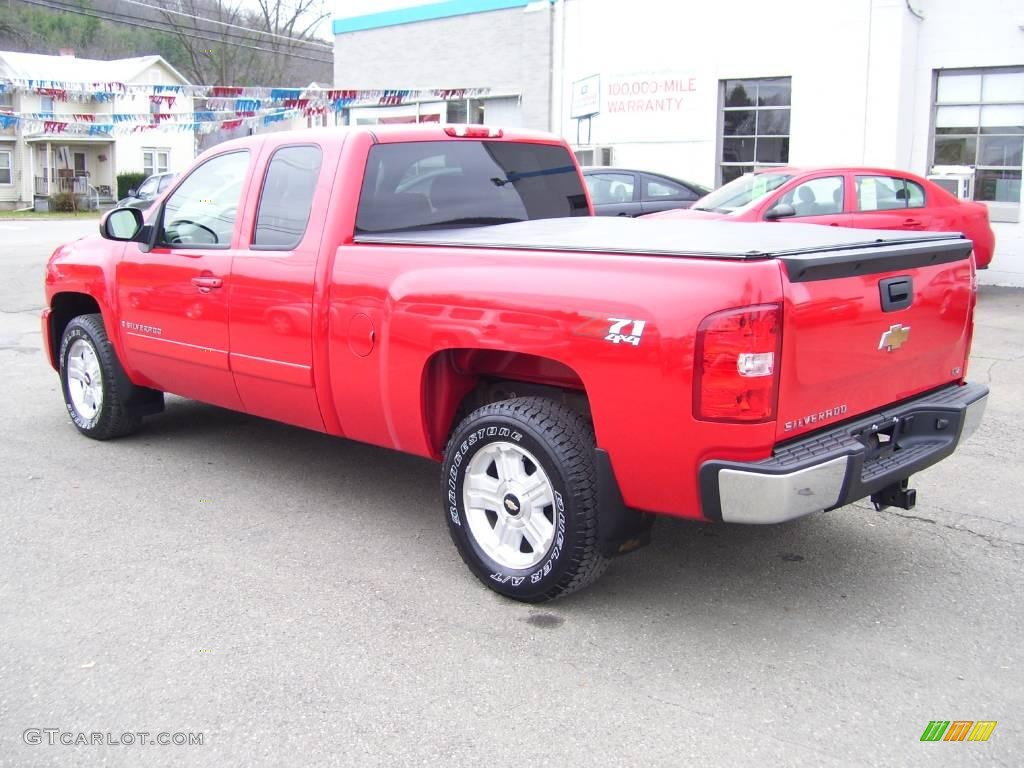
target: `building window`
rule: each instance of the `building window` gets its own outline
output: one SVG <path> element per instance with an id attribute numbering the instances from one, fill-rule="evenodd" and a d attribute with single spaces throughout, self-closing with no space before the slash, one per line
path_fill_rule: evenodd
<path id="1" fill-rule="evenodd" d="M 1024 67 L 938 71 L 936 79 L 934 122 L 933 165 L 973 166 L 975 170 L 974 199 L 1013 209 L 1014 221 L 1021 198 L 1022 158 L 1024 154 Z"/>
<path id="2" fill-rule="evenodd" d="M 9 114 L 13 112 L 13 94 L 6 92 L 0 91 L 0 114 Z"/>
<path id="3" fill-rule="evenodd" d="M 44 96 L 40 98 L 40 112 L 46 114 L 52 115 L 54 112 L 54 97 Z"/>
<path id="4" fill-rule="evenodd" d="M 467 99 L 448 102 L 447 122 L 457 124 L 484 124 L 485 120 L 484 112 L 485 108 L 482 100 L 476 99 Z"/>
<path id="5" fill-rule="evenodd" d="M 169 149 L 159 148 L 145 148 L 143 151 L 143 167 L 144 173 L 148 176 L 158 173 L 163 173 L 168 171 L 168 167 Z"/>
<path id="6" fill-rule="evenodd" d="M 791 77 L 721 81 L 721 119 L 719 183 L 726 183 L 759 167 L 786 165 L 789 161 L 790 115 L 791 107 Z"/>
<path id="7" fill-rule="evenodd" d="M 4 150 L 0 152 L 0 184 L 8 185 L 12 184 L 12 151 Z"/>

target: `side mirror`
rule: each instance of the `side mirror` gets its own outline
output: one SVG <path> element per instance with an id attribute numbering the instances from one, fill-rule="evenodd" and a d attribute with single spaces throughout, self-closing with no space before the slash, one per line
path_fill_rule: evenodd
<path id="1" fill-rule="evenodd" d="M 127 207 L 125 208 L 116 208 L 109 211 L 103 216 L 100 222 L 100 233 L 103 238 L 116 241 L 133 241 L 143 227 L 143 217 L 142 212 L 134 208 Z"/>
<path id="2" fill-rule="evenodd" d="M 137 197 L 137 191 L 139 191 L 135 188 L 130 188 L 127 192 L 127 196 L 130 197 Z"/>
<path id="3" fill-rule="evenodd" d="M 793 206 L 785 203 L 781 203 L 776 205 L 767 211 L 764 216 L 765 220 L 773 221 L 781 218 L 792 217 L 796 215 L 796 212 Z"/>

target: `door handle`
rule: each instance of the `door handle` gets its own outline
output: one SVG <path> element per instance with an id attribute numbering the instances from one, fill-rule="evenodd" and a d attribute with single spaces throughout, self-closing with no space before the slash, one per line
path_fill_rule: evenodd
<path id="1" fill-rule="evenodd" d="M 208 276 L 200 276 L 191 278 L 192 284 L 196 286 L 203 293 L 209 293 L 211 289 L 222 287 L 223 283 L 222 279 L 218 277 Z"/>
<path id="2" fill-rule="evenodd" d="M 919 226 L 922 224 L 919 220 L 907 218 L 904 222 L 904 226 Z"/>

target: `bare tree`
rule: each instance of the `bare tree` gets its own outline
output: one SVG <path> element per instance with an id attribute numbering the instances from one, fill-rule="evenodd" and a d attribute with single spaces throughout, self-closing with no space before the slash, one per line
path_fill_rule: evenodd
<path id="1" fill-rule="evenodd" d="M 281 60 L 305 47 L 295 41 L 310 39 L 317 28 L 329 15 L 324 0 L 294 0 L 290 4 L 279 0 L 258 0 L 264 29 L 277 34 L 268 40 L 275 53 L 274 67 L 284 68 L 285 62 Z M 330 81 L 330 71 L 327 76 L 319 79 Z"/>
<path id="2" fill-rule="evenodd" d="M 153 6 L 162 22 L 177 39 L 186 55 L 185 74 L 195 83 L 238 85 L 305 85 L 314 79 L 330 81 L 332 62 L 329 44 L 313 37 L 313 32 L 328 15 L 324 0 L 258 0 L 258 9 L 240 0 L 162 0 L 162 4 Z"/>

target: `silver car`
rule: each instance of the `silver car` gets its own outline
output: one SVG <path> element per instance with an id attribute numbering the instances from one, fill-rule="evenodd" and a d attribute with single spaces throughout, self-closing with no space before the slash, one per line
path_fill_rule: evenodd
<path id="1" fill-rule="evenodd" d="M 116 202 L 116 208 L 130 207 L 142 210 L 147 209 L 157 197 L 170 186 L 178 174 L 173 172 L 165 172 L 151 175 L 137 188 L 128 189 L 128 196 Z"/>

